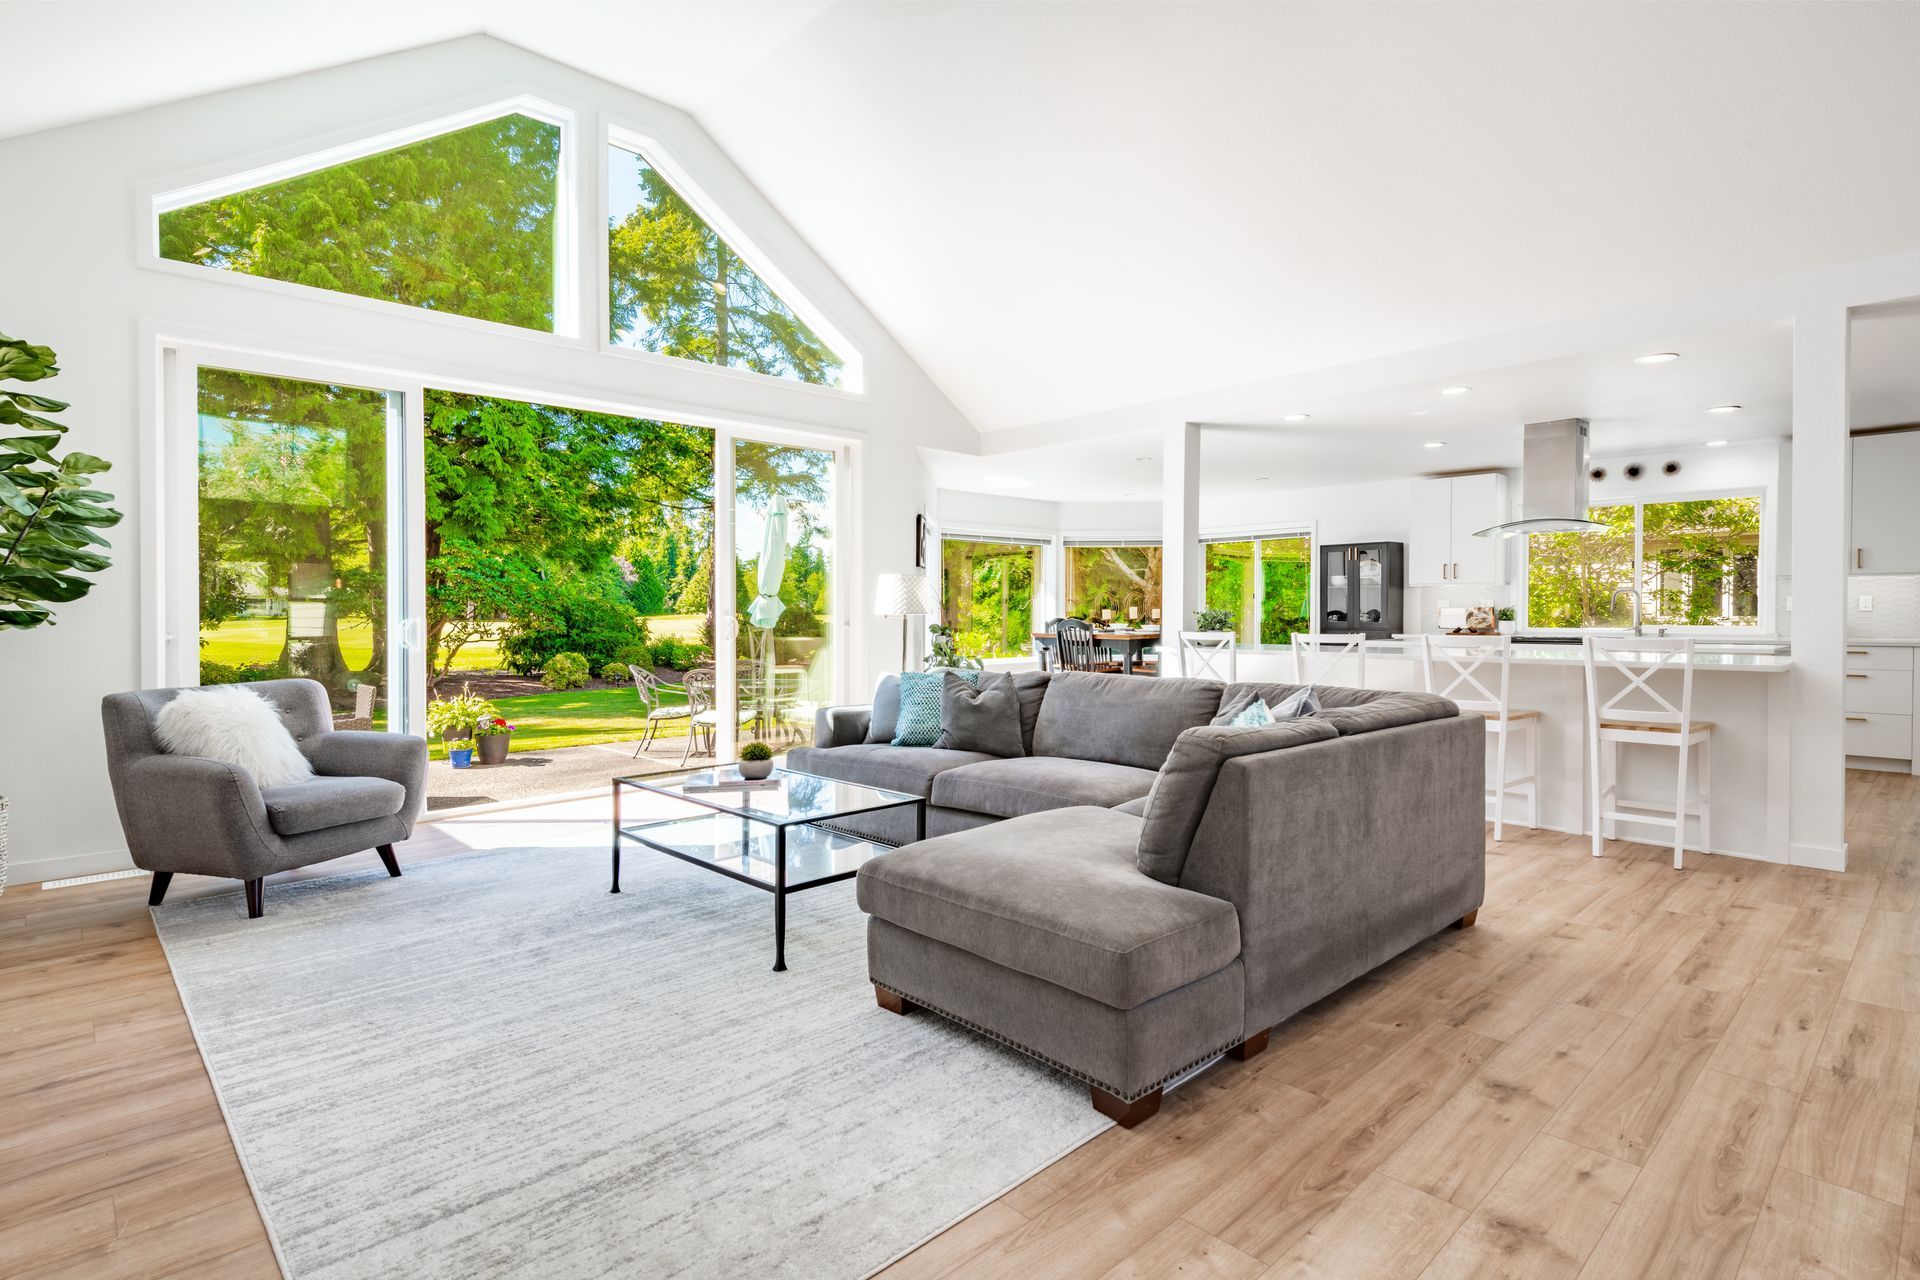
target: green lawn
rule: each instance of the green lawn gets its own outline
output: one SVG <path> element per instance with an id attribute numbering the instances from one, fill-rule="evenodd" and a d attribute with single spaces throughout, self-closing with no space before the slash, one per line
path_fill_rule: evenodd
<path id="1" fill-rule="evenodd" d="M 581 690 L 509 697 L 493 700 L 500 714 L 515 726 L 511 750 L 517 753 L 635 740 L 644 733 L 645 719 L 633 688 Z M 656 731 L 655 741 L 684 737 L 687 726 L 683 720 L 663 722 Z M 669 688 L 661 693 L 664 703 L 685 704 L 684 691 Z M 434 743 L 433 758 L 444 758 L 444 744 Z"/>
<path id="2" fill-rule="evenodd" d="M 285 619 L 275 618 L 242 618 L 202 629 L 202 656 L 207 661 L 229 665 L 272 663 L 279 658 L 285 643 Z M 350 669 L 360 670 L 372 656 L 371 625 L 366 619 L 342 619 L 339 625 L 341 651 Z M 698 644 L 704 615 L 689 615 L 662 615 L 647 619 L 649 636 L 654 639 L 672 638 Z M 490 671 L 502 668 L 497 639 L 482 639 L 463 645 L 452 666 L 453 671 Z"/>

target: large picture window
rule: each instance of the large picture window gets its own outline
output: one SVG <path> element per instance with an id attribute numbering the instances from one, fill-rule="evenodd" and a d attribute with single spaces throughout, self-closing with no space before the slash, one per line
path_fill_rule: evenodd
<path id="1" fill-rule="evenodd" d="M 561 145 L 561 126 L 525 115 L 513 114 L 326 168 L 158 213 L 158 250 L 160 258 L 537 330 L 554 329 L 556 252 L 555 225 Z"/>
<path id="2" fill-rule="evenodd" d="M 841 386 L 844 361 L 640 154 L 618 145 L 608 146 L 609 204 L 610 338 L 615 344 L 825 386 Z"/>
<path id="3" fill-rule="evenodd" d="M 1528 539 L 1527 622 L 1531 628 L 1616 628 L 1632 624 L 1632 604 L 1621 591 L 1639 589 L 1643 624 L 1679 627 L 1758 627 L 1760 619 L 1760 551 L 1763 502 L 1759 495 L 1736 495 L 1593 507 L 1588 517 L 1607 526 L 1606 532 L 1537 534 Z"/>
<path id="4" fill-rule="evenodd" d="M 941 540 L 943 621 L 954 630 L 956 646 L 961 655 L 978 658 L 1023 656 L 1031 650 L 1033 595 L 1040 582 L 1041 548 L 1039 544 L 953 537 Z"/>
<path id="5" fill-rule="evenodd" d="M 1153 544 L 1082 544 L 1069 542 L 1065 549 L 1066 613 L 1070 616 L 1094 620 L 1110 609 L 1115 618 L 1149 618 L 1160 605 L 1162 589 L 1162 548 Z"/>
<path id="6" fill-rule="evenodd" d="M 1294 634 L 1310 630 L 1312 554 L 1312 539 L 1305 534 L 1207 542 L 1204 548 L 1205 607 L 1230 611 L 1235 618 L 1234 629 L 1241 642 L 1286 643 Z"/>

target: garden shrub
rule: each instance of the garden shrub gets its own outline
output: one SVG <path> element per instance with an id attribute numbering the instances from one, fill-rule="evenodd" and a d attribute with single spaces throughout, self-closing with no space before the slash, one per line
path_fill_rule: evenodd
<path id="1" fill-rule="evenodd" d="M 512 614 L 499 644 L 503 662 L 510 668 L 525 675 L 545 668 L 557 653 L 574 653 L 584 658 L 590 670 L 600 670 L 630 647 L 647 643 L 644 622 L 634 612 L 618 572 L 590 573 L 556 569 Z"/>
<path id="2" fill-rule="evenodd" d="M 558 691 L 582 688 L 587 684 L 589 668 L 587 660 L 582 654 L 571 652 L 561 652 L 550 657 L 544 665 L 541 677 L 542 684 L 549 689 Z"/>

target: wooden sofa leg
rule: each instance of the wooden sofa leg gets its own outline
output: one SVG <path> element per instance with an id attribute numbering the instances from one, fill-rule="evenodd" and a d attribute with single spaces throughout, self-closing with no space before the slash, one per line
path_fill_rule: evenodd
<path id="1" fill-rule="evenodd" d="M 260 918 L 264 912 L 264 878 L 255 878 L 245 881 L 245 889 L 248 917 L 252 919 Z"/>
<path id="2" fill-rule="evenodd" d="M 153 872 L 149 896 L 149 907 L 155 907 L 161 905 L 168 890 L 174 873 L 162 871 Z"/>
<path id="3" fill-rule="evenodd" d="M 1226 1056 L 1238 1061 L 1244 1061 L 1264 1051 L 1269 1044 L 1270 1030 L 1263 1030 L 1251 1036 L 1242 1042 L 1226 1051 Z"/>
<path id="4" fill-rule="evenodd" d="M 878 1006 L 886 1011 L 899 1015 L 906 1015 L 915 1011 L 918 1007 L 900 995 L 876 984 L 874 989 Z"/>
<path id="5" fill-rule="evenodd" d="M 1454 927 L 1458 929 L 1464 929 L 1474 926 L 1477 918 L 1478 908 L 1469 912 L 1458 920 Z"/>
<path id="6" fill-rule="evenodd" d="M 376 849 L 390 876 L 397 879 L 401 876 L 401 871 L 392 845 L 381 845 Z"/>
<path id="7" fill-rule="evenodd" d="M 1164 1092 L 1158 1089 L 1129 1102 L 1120 1099 L 1096 1086 L 1091 1086 L 1091 1102 L 1097 1111 L 1115 1121 L 1120 1127 L 1130 1129 L 1158 1113 Z"/>

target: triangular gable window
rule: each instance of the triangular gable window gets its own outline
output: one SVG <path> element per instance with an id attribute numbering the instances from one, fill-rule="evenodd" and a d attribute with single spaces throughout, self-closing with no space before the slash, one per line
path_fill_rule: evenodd
<path id="1" fill-rule="evenodd" d="M 505 115 L 312 171 L 158 211 L 158 254 L 165 259 L 547 332 L 555 330 L 556 233 L 562 126 L 524 113 Z"/>
<path id="2" fill-rule="evenodd" d="M 610 336 L 613 344 L 830 387 L 842 387 L 847 363 L 812 326 L 802 319 L 646 158 L 630 147 L 608 146 L 609 198 Z"/>

